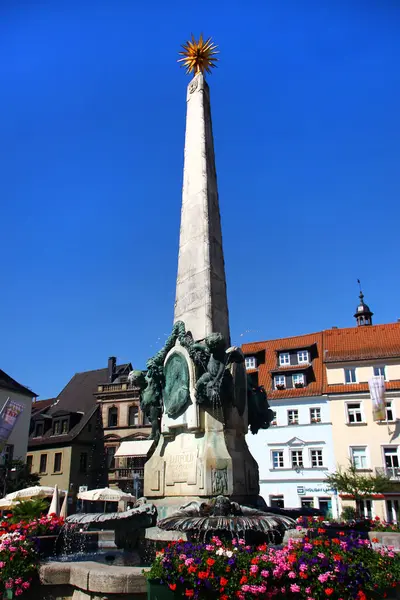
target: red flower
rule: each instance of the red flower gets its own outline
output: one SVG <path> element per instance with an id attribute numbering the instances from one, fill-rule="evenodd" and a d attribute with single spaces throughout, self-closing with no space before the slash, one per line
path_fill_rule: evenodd
<path id="1" fill-rule="evenodd" d="M 329 596 L 334 592 L 334 589 L 332 588 L 327 588 L 324 590 L 326 595 Z"/>
<path id="2" fill-rule="evenodd" d="M 208 572 L 204 571 L 199 571 L 198 574 L 199 579 L 206 579 L 208 576 Z"/>
<path id="3" fill-rule="evenodd" d="M 246 584 L 248 580 L 249 579 L 245 576 L 241 576 L 243 577 L 240 580 L 240 585 Z"/>
<path id="4" fill-rule="evenodd" d="M 170 589 L 173 591 L 175 591 L 177 586 L 176 583 L 172 583 L 174 584 L 168 584 Z"/>
<path id="5" fill-rule="evenodd" d="M 221 577 L 220 580 L 220 585 L 222 586 L 226 586 L 228 584 L 229 580 L 223 577 Z"/>
<path id="6" fill-rule="evenodd" d="M 228 596 L 225 594 L 220 596 L 220 600 L 229 600 Z"/>
<path id="7" fill-rule="evenodd" d="M 340 531 L 339 534 L 340 536 L 344 536 L 345 534 L 345 532 L 344 531 Z"/>
<path id="8" fill-rule="evenodd" d="M 188 569 L 188 572 L 191 573 L 195 573 L 197 571 L 197 567 L 193 565 L 190 565 Z"/>
<path id="9" fill-rule="evenodd" d="M 251 564 L 258 564 L 259 560 L 259 559 L 255 557 L 256 558 L 252 558 L 251 560 Z"/>
<path id="10" fill-rule="evenodd" d="M 364 592 L 360 590 L 357 595 L 357 599 L 360 600 L 367 600 L 367 597 Z"/>
<path id="11" fill-rule="evenodd" d="M 320 528 L 318 528 L 317 531 L 319 534 L 323 534 L 326 533 L 326 529 Z"/>
<path id="12" fill-rule="evenodd" d="M 192 589 L 186 589 L 185 592 L 185 596 L 186 596 L 190 598 L 194 596 L 194 590 Z"/>
<path id="13" fill-rule="evenodd" d="M 214 559 L 210 558 L 208 558 L 206 562 L 208 566 L 210 566 L 214 565 L 215 561 Z"/>

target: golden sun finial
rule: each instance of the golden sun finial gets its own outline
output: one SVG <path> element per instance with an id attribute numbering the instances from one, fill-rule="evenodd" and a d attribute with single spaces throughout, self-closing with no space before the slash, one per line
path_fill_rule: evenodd
<path id="1" fill-rule="evenodd" d="M 201 34 L 197 42 L 192 33 L 192 39 L 182 45 L 183 50 L 178 53 L 184 57 L 178 60 L 182 66 L 186 68 L 186 73 L 189 74 L 193 71 L 194 75 L 206 72 L 211 73 L 211 69 L 216 67 L 216 63 L 218 59 L 214 56 L 218 54 L 217 47 L 212 41 L 212 39 L 203 40 L 203 35 Z"/>

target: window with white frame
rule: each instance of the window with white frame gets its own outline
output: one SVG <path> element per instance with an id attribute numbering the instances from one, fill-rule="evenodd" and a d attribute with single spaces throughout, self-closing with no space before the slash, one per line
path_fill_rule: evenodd
<path id="1" fill-rule="evenodd" d="M 279 450 L 275 450 L 277 451 L 272 451 L 272 459 L 273 467 L 274 469 L 283 468 L 284 466 L 284 456 L 283 451 Z"/>
<path id="2" fill-rule="evenodd" d="M 314 449 L 310 451 L 311 464 L 312 468 L 316 468 L 324 466 L 323 465 L 323 453 L 321 449 Z"/>
<path id="3" fill-rule="evenodd" d="M 257 367 L 257 362 L 256 357 L 252 356 L 248 357 L 245 357 L 245 365 L 247 370 L 252 369 L 256 369 Z"/>
<path id="4" fill-rule="evenodd" d="M 273 415 L 272 420 L 270 424 L 271 426 L 276 425 L 277 425 L 277 413 L 276 411 L 272 411 Z"/>
<path id="5" fill-rule="evenodd" d="M 288 423 L 289 425 L 298 424 L 299 420 L 298 419 L 298 410 L 296 409 L 291 409 L 289 410 L 288 411 Z"/>
<path id="6" fill-rule="evenodd" d="M 284 353 L 280 353 L 279 356 L 279 362 L 280 366 L 283 366 L 290 365 L 290 354 L 286 352 Z"/>
<path id="7" fill-rule="evenodd" d="M 351 460 L 353 464 L 356 469 L 364 469 L 368 468 L 367 447 L 365 446 L 360 446 L 358 447 L 351 447 L 350 450 L 351 456 Z"/>
<path id="8" fill-rule="evenodd" d="M 373 518 L 373 504 L 371 500 L 365 499 L 363 499 L 358 501 L 359 514 L 363 515 L 366 519 L 368 519 L 372 520 Z"/>
<path id="9" fill-rule="evenodd" d="M 282 389 L 286 387 L 286 379 L 284 375 L 277 375 L 274 377 L 274 381 L 275 389 Z"/>
<path id="10" fill-rule="evenodd" d="M 301 450 L 292 450 L 291 453 L 291 458 L 292 468 L 296 468 L 303 467 L 303 451 Z"/>
<path id="11" fill-rule="evenodd" d="M 362 423 L 363 421 L 363 416 L 361 408 L 361 403 L 357 402 L 358 403 L 347 403 L 346 407 L 347 409 L 347 420 L 349 424 Z"/>
<path id="12" fill-rule="evenodd" d="M 374 369 L 374 376 L 380 376 L 384 378 L 386 380 L 385 366 L 375 366 Z"/>
<path id="13" fill-rule="evenodd" d="M 399 467 L 398 449 L 396 445 L 391 447 L 387 447 L 383 449 L 384 455 L 385 466 L 387 470 L 390 470 L 389 475 L 391 476 L 397 474 Z M 392 470 L 396 469 L 396 472 L 392 471 Z"/>
<path id="14" fill-rule="evenodd" d="M 348 384 L 356 383 L 356 369 L 354 368 L 346 368 L 344 369 L 345 379 L 345 383 Z"/>
<path id="15" fill-rule="evenodd" d="M 308 364 L 309 362 L 309 352 L 305 350 L 301 350 L 303 351 L 298 351 L 297 354 L 298 363 L 301 364 Z"/>
<path id="16" fill-rule="evenodd" d="M 300 373 L 302 374 L 294 374 L 292 377 L 293 381 L 293 385 L 296 387 L 297 386 L 304 386 L 305 382 L 304 374 Z"/>
<path id="17" fill-rule="evenodd" d="M 313 423 L 317 423 L 321 422 L 321 408 L 319 407 L 313 407 L 315 408 L 310 408 L 310 422 Z"/>
<path id="18" fill-rule="evenodd" d="M 385 402 L 386 408 L 386 420 L 389 421 L 395 421 L 393 403 L 392 405 L 392 400 L 389 400 Z"/>

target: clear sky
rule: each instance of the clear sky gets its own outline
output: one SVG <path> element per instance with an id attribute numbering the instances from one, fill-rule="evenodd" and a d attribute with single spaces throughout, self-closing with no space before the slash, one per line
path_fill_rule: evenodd
<path id="1" fill-rule="evenodd" d="M 352 326 L 358 298 L 356 278 L 360 278 L 377 324 L 400 318 L 399 248 L 400 148 L 400 7 L 397 0 L 230 0 L 178 1 L 98 0 L 0 1 L 0 178 L 1 224 L 0 367 L 44 398 L 57 395 L 75 372 L 105 367 L 110 354 L 144 369 L 146 359 L 158 350 L 172 326 L 180 212 L 187 77 L 176 63 L 179 46 L 192 32 L 213 36 L 221 50 L 219 67 L 210 78 L 212 107 L 233 343 L 294 335 L 336 326 Z"/>

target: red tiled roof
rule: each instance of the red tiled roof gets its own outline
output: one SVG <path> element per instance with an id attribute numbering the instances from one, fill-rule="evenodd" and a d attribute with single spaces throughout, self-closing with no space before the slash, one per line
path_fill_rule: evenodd
<path id="1" fill-rule="evenodd" d="M 292 365 L 288 365 L 280 366 L 279 364 L 274 368 L 271 370 L 274 372 L 296 371 L 303 371 L 311 367 L 311 363 L 300 363 L 302 364 Z"/>
<path id="2" fill-rule="evenodd" d="M 324 331 L 295 337 L 244 344 L 241 348 L 246 356 L 253 355 L 265 350 L 265 363 L 258 366 L 259 384 L 264 386 L 270 399 L 313 396 L 323 394 L 362 392 L 369 392 L 368 383 L 344 384 L 328 385 L 326 381 L 324 362 L 329 363 L 379 359 L 392 358 L 400 358 L 400 322 L 378 325 L 326 330 Z M 315 381 L 309 383 L 303 388 L 293 388 L 282 390 L 273 390 L 273 373 L 304 369 L 307 365 L 292 365 L 280 367 L 278 363 L 278 352 L 309 347 L 315 343 L 317 349 L 317 354 L 312 361 L 312 365 Z M 390 381 L 385 384 L 387 390 L 400 389 L 400 381 Z"/>
<path id="3" fill-rule="evenodd" d="M 47 399 L 33 402 L 32 405 L 31 413 L 32 415 L 37 414 L 48 408 L 53 405 L 56 401 L 58 399 L 54 398 L 49 398 L 51 399 Z"/>
<path id="4" fill-rule="evenodd" d="M 324 361 L 325 363 L 350 361 L 396 357 L 400 357 L 400 323 L 392 323 L 379 325 L 354 327 L 350 328 L 325 330 L 323 333 L 324 337 Z"/>
<path id="5" fill-rule="evenodd" d="M 244 354 L 248 356 L 259 352 L 265 349 L 265 363 L 258 366 L 258 382 L 265 387 L 269 399 L 277 399 L 293 397 L 306 397 L 319 395 L 323 393 L 324 378 L 322 356 L 322 332 L 305 335 L 260 342 L 254 342 L 242 345 L 242 349 Z M 285 350 L 306 348 L 316 344 L 317 350 L 316 355 L 312 361 L 312 366 L 315 378 L 315 381 L 311 382 L 303 388 L 294 388 L 282 390 L 277 390 L 273 388 L 273 380 L 271 371 L 276 371 L 278 365 L 277 352 Z M 303 365 L 297 365 L 296 370 L 303 370 Z"/>

